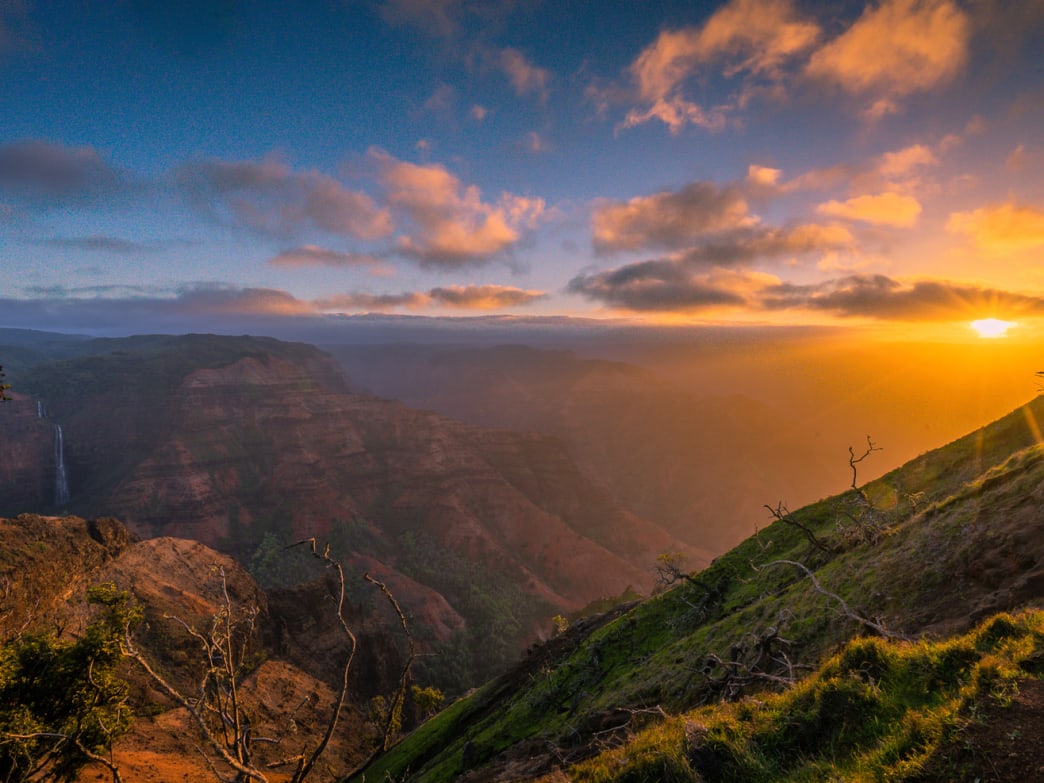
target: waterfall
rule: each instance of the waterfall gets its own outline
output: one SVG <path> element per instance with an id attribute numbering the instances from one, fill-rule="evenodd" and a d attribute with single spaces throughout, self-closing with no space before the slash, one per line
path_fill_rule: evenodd
<path id="1" fill-rule="evenodd" d="M 45 412 L 44 405 L 42 400 L 37 400 L 37 410 L 38 418 L 42 419 L 46 417 Z"/>
<path id="2" fill-rule="evenodd" d="M 60 506 L 69 502 L 70 497 L 67 474 L 64 459 L 64 447 L 62 429 L 59 424 L 55 424 L 55 451 L 56 471 L 55 494 L 55 505 Z"/>

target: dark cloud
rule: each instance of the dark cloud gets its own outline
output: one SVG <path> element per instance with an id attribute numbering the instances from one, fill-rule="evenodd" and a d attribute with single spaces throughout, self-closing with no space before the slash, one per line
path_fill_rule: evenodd
<path id="1" fill-rule="evenodd" d="M 744 295 L 731 289 L 722 281 L 692 272 L 686 264 L 670 259 L 661 259 L 630 264 L 613 270 L 577 276 L 568 283 L 566 291 L 615 307 L 636 311 L 688 311 L 720 306 L 740 306 L 746 302 Z"/>
<path id="2" fill-rule="evenodd" d="M 704 243 L 685 252 L 681 259 L 683 263 L 692 266 L 735 266 L 757 261 L 840 251 L 851 247 L 855 242 L 854 238 L 846 228 L 836 225 L 813 224 L 796 225 L 782 228 L 758 227 L 732 232 L 721 240 Z"/>
<path id="3" fill-rule="evenodd" d="M 857 316 L 888 320 L 912 321 L 961 320 L 991 316 L 1044 315 L 1044 298 L 995 289 L 934 280 L 906 284 L 883 275 L 853 275 L 812 285 L 783 284 L 766 289 L 759 298 L 762 307 L 772 310 L 800 308 L 831 312 L 841 316 Z"/>
<path id="4" fill-rule="evenodd" d="M 676 191 L 663 191 L 647 196 L 639 196 L 626 201 L 603 201 L 595 205 L 592 221 L 594 247 L 600 252 L 652 249 L 679 249 L 688 247 L 712 235 L 754 225 L 756 220 L 751 214 L 742 188 L 732 185 L 720 186 L 711 182 L 695 181 Z"/>
<path id="5" fill-rule="evenodd" d="M 292 236 L 309 226 L 337 235 L 369 240 L 385 237 L 393 231 L 391 217 L 387 210 L 378 207 L 367 194 L 349 189 L 332 177 L 314 170 L 296 171 L 283 161 L 270 157 L 261 160 L 229 161 L 214 159 L 201 160 L 183 165 L 175 172 L 175 182 L 186 190 L 195 204 L 219 219 L 228 219 L 234 224 L 267 234 L 278 236 Z"/>
<path id="6" fill-rule="evenodd" d="M 691 310 L 720 306 L 738 306 L 747 303 L 751 293 L 764 285 L 764 277 L 743 268 L 755 262 L 820 253 L 836 252 L 850 247 L 855 241 L 846 228 L 834 225 L 801 224 L 782 228 L 754 226 L 728 232 L 714 240 L 693 246 L 673 257 L 637 262 L 601 272 L 581 275 L 570 281 L 566 290 L 609 305 L 639 311 Z"/>
<path id="7" fill-rule="evenodd" d="M 98 151 L 91 147 L 68 147 L 37 140 L 27 140 L 0 146 L 0 192 L 35 205 L 45 207 L 107 198 L 132 188 L 133 184 L 128 176 L 105 161 Z"/>

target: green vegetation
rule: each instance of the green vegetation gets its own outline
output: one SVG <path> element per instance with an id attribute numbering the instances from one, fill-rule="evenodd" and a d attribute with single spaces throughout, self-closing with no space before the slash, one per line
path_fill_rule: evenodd
<path id="1" fill-rule="evenodd" d="M 570 771 L 573 780 L 588 783 L 661 780 L 703 782 L 784 783 L 812 781 L 894 781 L 914 779 L 941 744 L 956 737 L 984 704 L 1008 701 L 1022 679 L 1034 676 L 1044 649 L 1044 611 L 1033 611 L 1013 616 L 1001 613 L 966 635 L 943 642 L 896 643 L 866 638 L 852 641 L 811 676 L 786 693 L 684 713 L 641 733 L 624 747 L 580 763 Z"/>
<path id="2" fill-rule="evenodd" d="M 430 535 L 421 531 L 405 531 L 397 537 L 398 569 L 407 576 L 432 587 L 445 596 L 467 621 L 465 628 L 459 631 L 432 656 L 418 659 L 415 669 L 418 679 L 451 693 L 459 693 L 505 670 L 516 658 L 526 629 L 534 619 L 549 617 L 553 610 L 551 605 L 533 597 L 520 585 L 506 579 L 495 563 L 470 560 L 463 554 L 437 544 Z"/>
<path id="3" fill-rule="evenodd" d="M 89 760 L 112 764 L 106 756 L 114 742 L 130 725 L 131 713 L 126 701 L 129 688 L 116 672 L 122 658 L 120 642 L 124 628 L 141 618 L 127 604 L 128 596 L 109 585 L 96 588 L 89 593 L 89 600 L 103 608 L 78 639 L 62 639 L 55 631 L 29 634 L 5 641 L 0 648 L 0 779 L 11 782 L 42 779 L 71 780 Z"/>

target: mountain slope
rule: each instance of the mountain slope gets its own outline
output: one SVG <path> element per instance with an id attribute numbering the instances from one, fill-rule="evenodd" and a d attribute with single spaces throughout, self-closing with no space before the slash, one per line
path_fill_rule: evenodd
<path id="1" fill-rule="evenodd" d="M 885 631 L 897 637 L 958 633 L 994 613 L 1041 605 L 1044 600 L 1044 447 L 1039 436 L 1044 419 L 1044 397 L 1039 397 L 1004 419 L 912 462 L 864 487 L 804 508 L 756 534 L 690 580 L 627 611 L 573 627 L 532 654 L 519 668 L 448 708 L 364 772 L 367 779 L 399 779 L 408 768 L 411 781 L 519 779 L 538 777 L 601 752 L 605 745 L 624 742 L 644 723 L 759 691 L 815 668 L 823 657 L 851 637 Z M 628 760 L 641 758 L 641 745 L 609 764 L 607 779 L 649 780 L 653 766 L 627 776 Z M 1032 676 L 1044 648 L 1037 630 L 1028 637 L 1036 647 L 1020 676 Z M 713 766 L 700 768 L 705 780 L 747 780 L 714 772 Z M 862 720 L 857 708 L 848 720 Z"/>

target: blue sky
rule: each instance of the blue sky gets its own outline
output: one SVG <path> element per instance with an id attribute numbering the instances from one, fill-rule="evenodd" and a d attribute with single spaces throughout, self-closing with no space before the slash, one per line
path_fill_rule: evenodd
<path id="1" fill-rule="evenodd" d="M 0 2 L 0 325 L 106 333 L 263 329 L 276 334 L 290 321 L 335 324 L 364 313 L 421 316 L 570 316 L 687 324 L 828 324 L 943 332 L 989 316 L 1019 322 L 1015 334 L 1038 335 L 1044 308 L 1044 60 L 1044 2 L 925 0 L 835 3 L 764 0 L 717 2 L 543 2 L 539 0 L 328 0 L 312 3 L 37 2 Z"/>

